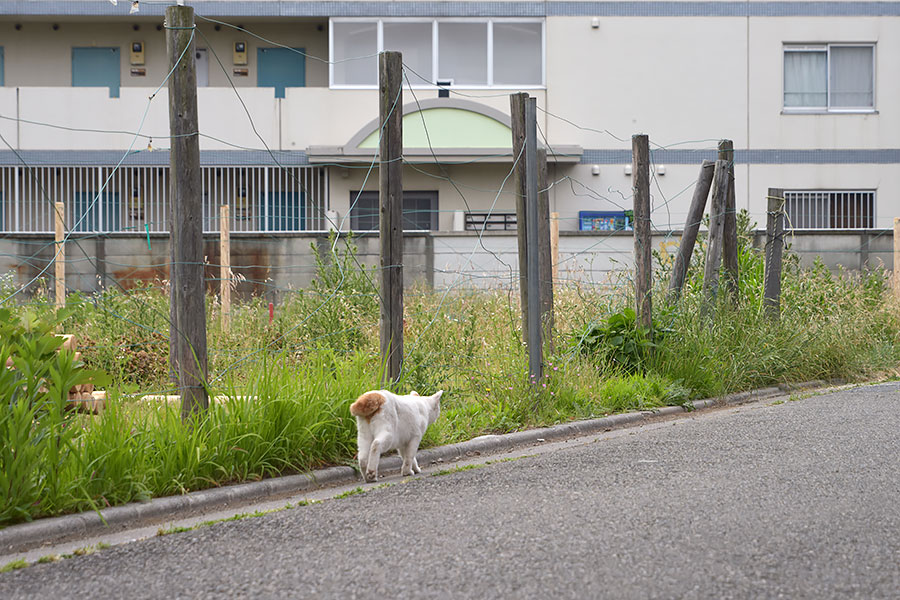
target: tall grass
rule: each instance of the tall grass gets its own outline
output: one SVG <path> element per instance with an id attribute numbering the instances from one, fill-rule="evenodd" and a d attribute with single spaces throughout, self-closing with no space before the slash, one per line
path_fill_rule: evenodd
<path id="1" fill-rule="evenodd" d="M 14 354 L 22 367 L 14 371 L 0 367 L 0 526 L 27 519 L 111 505 L 338 464 L 353 464 L 356 428 L 347 407 L 361 392 L 381 386 L 377 323 L 378 306 L 371 273 L 357 267 L 351 243 L 347 252 L 320 262 L 315 285 L 280 300 L 274 323 L 268 324 L 267 302 L 257 297 L 234 307 L 231 332 L 221 331 L 215 298 L 208 300 L 211 394 L 227 397 L 194 422 L 182 424 L 179 406 L 130 398 L 129 393 L 168 388 L 167 296 L 161 287 L 148 285 L 126 294 L 110 291 L 72 303 L 62 329 L 79 333 L 86 365 L 110 372 L 108 408 L 101 417 L 74 416 L 63 411 L 65 384 L 84 370 L 42 342 L 56 325 L 51 304 L 40 299 L 29 308 L 8 310 L 7 321 L 17 323 L 15 344 L 0 338 L 0 365 Z M 428 431 L 423 445 L 457 442 L 487 433 L 496 433 L 631 410 L 649 409 L 774 383 L 836 377 L 861 378 L 896 368 L 900 360 L 900 312 L 887 293 L 887 276 L 883 270 L 833 274 L 820 264 L 803 270 L 789 253 L 782 283 L 781 319 L 770 319 L 762 309 L 762 256 L 744 238 L 740 251 L 741 283 L 736 303 L 724 295 L 708 316 L 701 316 L 703 243 L 696 251 L 680 303 L 665 304 L 666 259 L 659 255 L 653 317 L 657 329 L 652 344 L 638 343 L 638 360 L 621 361 L 619 336 L 637 335 L 628 319 L 616 319 L 588 350 L 574 342 L 633 304 L 627 294 L 574 287 L 556 290 L 556 328 L 541 381 L 529 379 L 516 295 L 503 290 L 438 294 L 423 288 L 408 289 L 405 299 L 405 360 L 399 390 L 445 391 L 441 418 Z M 33 372 L 30 390 L 53 389 L 53 401 L 22 395 L 22 378 Z"/>

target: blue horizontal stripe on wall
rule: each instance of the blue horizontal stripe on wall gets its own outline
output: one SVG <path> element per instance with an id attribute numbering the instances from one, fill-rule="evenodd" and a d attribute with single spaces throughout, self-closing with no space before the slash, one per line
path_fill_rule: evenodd
<path id="1" fill-rule="evenodd" d="M 896 164 L 900 163 L 900 149 L 757 149 L 745 150 L 735 149 L 735 164 Z M 710 149 L 697 150 L 681 149 L 651 149 L 651 158 L 655 163 L 666 164 L 698 164 L 703 160 L 717 160 L 717 151 Z M 632 152 L 628 150 L 595 150 L 585 149 L 581 159 L 581 164 L 627 164 L 632 162 Z"/>
<path id="2" fill-rule="evenodd" d="M 735 151 L 735 164 L 900 164 L 900 149 L 847 149 L 835 150 L 789 149 L 771 149 L 739 150 Z M 70 166 L 91 165 L 114 166 L 122 159 L 123 152 L 111 150 L 83 151 L 51 150 L 27 150 L 15 152 L 3 149 L 0 153 L 0 166 Z M 201 166 L 305 166 L 310 164 L 306 152 L 275 151 L 271 154 L 265 151 L 200 151 Z M 716 150 L 658 149 L 651 151 L 651 159 L 658 164 L 698 164 L 703 160 L 716 160 Z M 581 158 L 581 164 L 629 164 L 633 158 L 630 150 L 617 150 L 585 149 Z M 130 154 L 122 164 L 128 166 L 168 166 L 170 153 L 165 149 L 151 152 L 142 151 Z"/>
<path id="3" fill-rule="evenodd" d="M 431 17 L 502 16 L 520 17 L 567 16 L 677 17 L 684 16 L 739 17 L 869 16 L 900 16 L 900 2 L 808 1 L 758 1 L 754 2 L 708 1 L 628 1 L 624 2 L 532 1 L 489 2 L 437 1 L 325 1 L 269 0 L 259 1 L 251 0 L 226 2 L 213 0 L 198 0 L 190 3 L 198 15 L 209 17 L 246 17 L 415 16 Z M 128 13 L 131 3 L 126 0 L 116 6 L 101 0 L 0 0 L 0 15 L 119 16 L 131 19 Z M 159 16 L 164 14 L 165 4 L 141 3 L 139 16 Z"/>
<path id="4" fill-rule="evenodd" d="M 88 166 L 92 165 L 115 166 L 122 159 L 124 152 L 112 150 L 92 150 L 78 151 L 56 150 L 22 150 L 15 152 L 8 150 L 0 150 L 0 166 Z M 271 153 L 264 151 L 224 151 L 200 151 L 200 161 L 202 166 L 304 166 L 309 164 L 306 152 L 275 151 Z M 125 166 L 169 166 L 169 150 L 156 150 L 151 152 L 145 151 L 134 152 L 128 155 L 121 164 Z"/>

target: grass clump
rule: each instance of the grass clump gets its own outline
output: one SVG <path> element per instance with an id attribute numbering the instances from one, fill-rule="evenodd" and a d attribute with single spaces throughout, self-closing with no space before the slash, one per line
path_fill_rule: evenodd
<path id="1" fill-rule="evenodd" d="M 128 392 L 168 386 L 167 296 L 160 286 L 145 286 L 126 294 L 112 290 L 71 304 L 58 319 L 49 301 L 37 299 L 27 307 L 0 308 L 0 526 L 44 516 L 102 507 L 337 464 L 351 464 L 356 451 L 354 422 L 347 407 L 363 391 L 382 388 L 378 333 L 378 300 L 371 271 L 360 267 L 352 242 L 344 246 L 331 239 L 338 252 L 323 254 L 313 286 L 280 298 L 274 322 L 268 323 L 267 298 L 252 298 L 232 308 L 232 330 L 222 331 L 215 298 L 208 298 L 211 394 L 225 396 L 201 417 L 182 423 L 180 407 L 128 397 Z M 780 319 L 770 318 L 762 308 L 763 256 L 749 242 L 746 215 L 739 248 L 740 286 L 704 308 L 702 293 L 704 243 L 695 251 L 679 303 L 666 303 L 667 258 L 658 254 L 651 331 L 638 326 L 626 286 L 558 288 L 555 295 L 555 329 L 548 342 L 543 376 L 529 377 L 517 295 L 507 290 L 437 291 L 415 286 L 405 292 L 404 368 L 397 391 L 428 394 L 444 388 L 441 417 L 426 433 L 422 446 L 453 443 L 488 433 L 501 433 L 636 410 L 650 410 L 777 383 L 837 378 L 858 379 L 896 370 L 900 360 L 900 311 L 888 293 L 888 275 L 880 268 L 858 274 L 832 273 L 820 263 L 804 269 L 789 252 L 783 275 Z M 79 417 L 65 411 L 64 389 L 80 377 L 90 377 L 84 366 L 105 369 L 110 375 L 108 408 L 100 418 Z M 55 350 L 53 329 L 80 332 L 86 366 Z M 16 369 L 3 369 L 6 357 L 16 357 Z"/>

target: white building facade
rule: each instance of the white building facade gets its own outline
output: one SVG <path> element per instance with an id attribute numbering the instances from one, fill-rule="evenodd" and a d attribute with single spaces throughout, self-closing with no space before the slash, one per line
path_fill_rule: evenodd
<path id="1" fill-rule="evenodd" d="M 701 160 L 715 157 L 718 139 L 734 140 L 738 206 L 764 224 L 767 188 L 785 188 L 791 225 L 797 229 L 875 229 L 892 227 L 900 192 L 900 2 L 830 1 L 632 1 L 628 2 L 530 1 L 188 1 L 195 8 L 201 144 L 207 229 L 215 232 L 218 204 L 232 204 L 235 232 L 321 232 L 333 220 L 343 229 L 371 229 L 377 197 L 377 51 L 402 50 L 407 84 L 403 92 L 405 179 L 410 229 L 446 231 L 477 227 L 490 212 L 492 228 L 514 228 L 508 94 L 523 90 L 538 98 L 540 135 L 550 151 L 550 205 L 564 231 L 607 226 L 601 216 L 631 209 L 631 134 L 649 134 L 654 166 L 652 220 L 656 231 L 681 230 Z M 168 70 L 162 4 L 142 2 L 132 15 L 129 1 L 0 1 L 0 233 L 52 232 L 51 201 L 67 202 L 67 225 L 76 232 L 147 233 L 166 231 L 168 112 L 165 81 Z"/>

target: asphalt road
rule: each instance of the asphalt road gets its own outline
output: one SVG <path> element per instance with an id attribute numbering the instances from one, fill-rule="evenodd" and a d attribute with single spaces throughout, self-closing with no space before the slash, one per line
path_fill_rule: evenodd
<path id="1" fill-rule="evenodd" d="M 574 444 L 553 451 L 440 476 L 428 475 L 406 481 L 393 477 L 364 493 L 275 513 L 113 547 L 91 555 L 38 565 L 0 575 L 0 598 L 547 598 L 900 598 L 900 383 L 889 383 L 776 404 L 769 401 L 727 411 L 708 413 Z"/>

